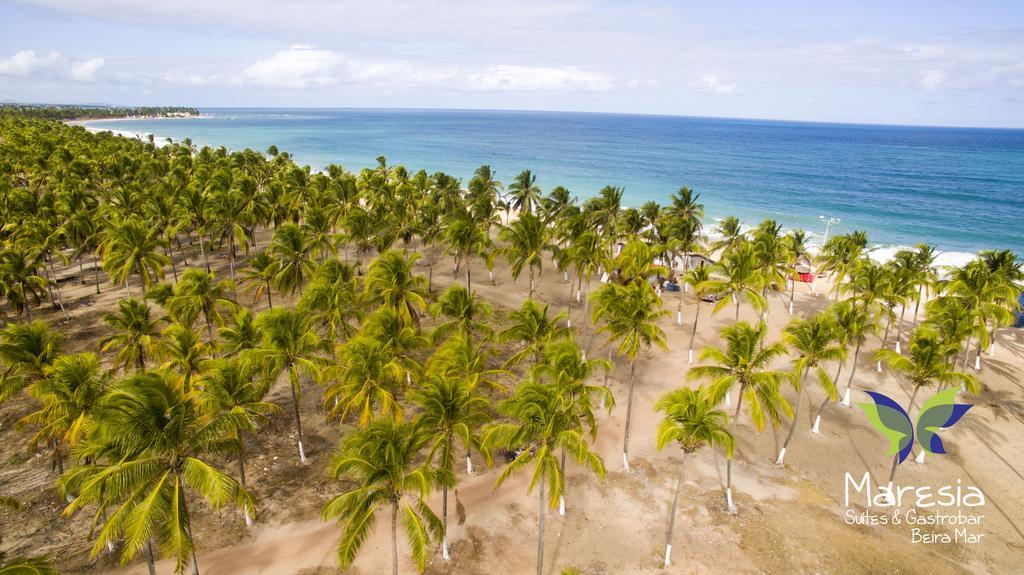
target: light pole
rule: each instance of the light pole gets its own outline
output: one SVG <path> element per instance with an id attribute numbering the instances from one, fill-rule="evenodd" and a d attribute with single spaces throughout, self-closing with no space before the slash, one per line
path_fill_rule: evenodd
<path id="1" fill-rule="evenodd" d="M 827 241 L 831 226 L 837 224 L 842 221 L 838 218 L 829 217 L 827 218 L 823 215 L 819 215 L 819 220 L 825 224 L 826 228 L 824 236 L 822 243 L 822 248 Z"/>
<path id="2" fill-rule="evenodd" d="M 840 223 L 840 218 L 829 217 L 827 218 L 823 215 L 819 215 L 819 220 L 825 224 L 826 228 L 822 243 L 822 248 L 823 250 L 827 242 L 828 236 L 832 225 Z M 817 271 L 816 267 L 813 271 L 813 276 L 811 284 L 810 292 L 815 294 L 816 288 Z"/>

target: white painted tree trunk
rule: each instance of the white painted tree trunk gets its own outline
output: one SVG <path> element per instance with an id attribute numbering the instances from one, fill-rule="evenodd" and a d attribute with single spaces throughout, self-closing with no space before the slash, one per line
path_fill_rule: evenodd
<path id="1" fill-rule="evenodd" d="M 915 458 L 915 462 L 918 464 L 924 464 L 925 460 L 926 453 L 927 452 L 922 449 L 919 453 Z"/>
<path id="2" fill-rule="evenodd" d="M 793 313 L 793 303 L 791 300 L 788 304 L 788 311 L 789 315 L 792 315 Z"/>
<path id="3" fill-rule="evenodd" d="M 978 353 L 975 358 L 974 367 L 975 371 L 980 371 L 981 367 L 981 355 L 982 354 Z"/>
<path id="4" fill-rule="evenodd" d="M 466 458 L 466 464 L 467 474 L 472 475 L 473 473 L 473 466 L 472 461 L 469 455 L 467 455 Z"/>
<path id="5" fill-rule="evenodd" d="M 726 491 L 727 503 L 728 511 L 733 514 L 736 513 L 736 508 L 733 501 L 732 490 L 730 486 Z"/>
<path id="6" fill-rule="evenodd" d="M 559 499 L 559 515 L 564 517 L 565 513 L 565 500 L 564 496 L 560 496 Z"/>
<path id="7" fill-rule="evenodd" d="M 784 459 L 786 452 L 786 447 L 782 447 L 776 461 L 776 465 L 782 465 L 784 461 Z"/>
<path id="8" fill-rule="evenodd" d="M 895 351 L 899 354 L 901 354 L 902 353 L 901 348 L 901 344 L 900 340 L 897 339 L 895 347 Z"/>
<path id="9" fill-rule="evenodd" d="M 847 387 L 844 393 L 844 395 L 843 399 L 841 403 L 845 406 L 849 407 L 851 405 L 850 400 L 850 389 L 851 388 Z"/>
<path id="10" fill-rule="evenodd" d="M 728 391 L 725 395 L 725 399 L 724 399 L 726 407 L 730 407 L 732 406 L 731 401 L 731 397 Z"/>
<path id="11" fill-rule="evenodd" d="M 623 458 L 624 472 L 629 473 L 630 471 L 630 467 L 628 459 L 628 455 L 624 452 L 623 454 Z"/>
<path id="12" fill-rule="evenodd" d="M 578 289 L 576 291 L 576 299 L 577 303 L 580 303 L 582 300 L 581 295 L 581 291 L 582 290 Z"/>
<path id="13" fill-rule="evenodd" d="M 821 416 L 817 415 L 815 419 L 815 421 L 811 429 L 811 432 L 816 434 L 820 433 L 820 428 Z"/>
<path id="14" fill-rule="evenodd" d="M 304 448 L 301 440 L 299 440 L 298 443 L 298 449 L 300 457 L 300 462 L 304 464 L 307 460 L 304 450 Z"/>
<path id="15" fill-rule="evenodd" d="M 681 311 L 677 311 L 677 318 L 676 323 L 681 326 L 683 325 L 682 316 L 682 315 Z"/>
<path id="16" fill-rule="evenodd" d="M 670 558 L 671 554 L 671 544 L 666 544 L 664 563 L 663 566 L 668 568 L 671 564 Z"/>
<path id="17" fill-rule="evenodd" d="M 247 510 L 244 512 L 244 516 L 245 522 L 247 527 L 251 528 L 254 524 L 253 520 Z"/>
<path id="18" fill-rule="evenodd" d="M 442 556 L 443 560 L 448 561 L 450 558 L 448 544 L 447 536 L 445 534 L 442 539 Z"/>
<path id="19" fill-rule="evenodd" d="M 691 349 L 689 350 L 688 351 L 688 364 L 692 364 L 693 362 L 693 350 Z"/>
<path id="20" fill-rule="evenodd" d="M 876 364 L 876 372 L 880 373 L 882 372 L 881 361 L 878 361 Z"/>

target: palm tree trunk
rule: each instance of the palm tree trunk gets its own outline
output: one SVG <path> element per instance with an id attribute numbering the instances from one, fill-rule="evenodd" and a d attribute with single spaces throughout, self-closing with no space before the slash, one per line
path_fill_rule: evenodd
<path id="1" fill-rule="evenodd" d="M 235 268 L 234 264 L 235 260 L 235 253 L 234 236 L 232 232 L 229 236 L 229 248 L 228 252 L 229 258 L 229 271 L 232 284 L 233 295 L 237 300 L 237 293 L 235 290 Z"/>
<path id="2" fill-rule="evenodd" d="M 306 459 L 303 445 L 301 425 L 301 418 L 299 408 L 298 389 L 300 385 L 299 376 L 293 364 L 289 369 L 289 375 L 292 393 L 293 401 L 294 414 L 296 426 L 298 447 L 300 462 L 305 463 Z"/>
<path id="3" fill-rule="evenodd" d="M 698 295 L 697 302 L 697 306 L 695 312 L 694 322 L 691 331 L 691 335 L 689 344 L 688 357 L 688 363 L 692 364 L 693 358 L 693 353 L 695 336 L 697 329 L 699 316 L 700 304 L 700 299 Z"/>
<path id="4" fill-rule="evenodd" d="M 96 294 L 101 294 L 100 282 L 99 269 L 100 267 L 98 259 L 94 263 L 93 269 L 94 274 Z"/>
<path id="5" fill-rule="evenodd" d="M 671 563 L 670 559 L 671 555 L 671 546 L 679 500 L 682 486 L 684 482 L 685 474 L 685 466 L 687 454 L 684 450 L 679 474 L 670 513 L 669 523 L 666 540 L 664 563 L 664 567 L 668 567 Z"/>
<path id="6" fill-rule="evenodd" d="M 177 284 L 178 276 L 176 270 L 176 265 L 174 259 L 173 252 L 169 250 L 168 256 L 172 269 L 172 273 L 175 281 Z"/>
<path id="7" fill-rule="evenodd" d="M 923 283 L 919 288 L 919 296 L 915 304 L 913 319 L 913 324 L 915 328 L 917 324 L 918 312 L 923 297 L 924 287 Z"/>
<path id="8" fill-rule="evenodd" d="M 795 288 L 796 278 L 791 277 L 790 281 L 791 287 L 788 309 L 791 316 L 793 312 L 794 297 L 795 295 Z"/>
<path id="9" fill-rule="evenodd" d="M 442 558 L 447 561 L 450 558 L 448 544 L 448 486 L 445 482 L 442 487 Z"/>
<path id="10" fill-rule="evenodd" d="M 80 283 L 84 285 L 88 282 L 85 278 L 84 266 L 82 256 L 82 254 L 79 254 L 77 259 L 78 261 L 80 273 Z"/>
<path id="11" fill-rule="evenodd" d="M 394 501 L 392 505 L 391 532 L 392 562 L 392 575 L 398 575 L 398 563 L 397 540 L 397 526 L 398 502 Z"/>
<path id="12" fill-rule="evenodd" d="M 631 414 L 635 387 L 635 357 L 630 363 L 630 378 L 628 391 L 627 408 L 624 431 L 623 461 L 624 467 L 624 471 L 628 473 L 630 469 L 628 458 L 629 439 L 630 435 Z"/>
<path id="13" fill-rule="evenodd" d="M 538 520 L 539 525 L 538 536 L 538 545 L 536 571 L 536 575 L 542 575 L 543 571 L 544 540 L 545 524 L 545 475 L 546 469 L 542 467 L 539 485 L 539 497 Z"/>
<path id="14" fill-rule="evenodd" d="M 200 230 L 198 233 L 202 257 L 204 261 L 205 268 L 208 273 L 211 270 L 208 259 L 205 249 L 205 244 L 202 232 Z"/>
<path id="15" fill-rule="evenodd" d="M 726 494 L 728 510 L 731 513 L 735 513 L 736 509 L 733 502 L 731 484 L 731 480 L 732 476 L 731 472 L 732 462 L 733 458 L 727 458 L 727 479 Z M 738 419 L 742 403 L 744 388 L 741 384 L 738 396 L 737 403 L 733 418 L 729 422 L 730 427 L 734 427 L 735 423 Z"/>
<path id="16" fill-rule="evenodd" d="M 811 431 L 813 433 L 820 433 L 820 427 L 821 415 L 824 409 L 830 400 L 830 397 L 826 394 L 825 398 L 819 406 L 815 413 L 815 416 Z M 841 373 L 843 367 L 843 363 L 839 363 L 835 377 L 833 378 L 833 382 L 837 382 Z"/>
<path id="17" fill-rule="evenodd" d="M 844 392 L 844 396 L 842 402 L 844 406 L 850 406 L 850 393 L 853 380 L 856 372 L 857 364 L 857 360 L 859 356 L 859 352 L 862 344 L 858 342 L 855 348 L 855 351 L 847 384 Z"/>
<path id="18" fill-rule="evenodd" d="M 739 317 L 740 307 L 739 301 L 735 294 L 733 294 L 733 298 L 735 303 L 735 318 L 734 322 L 738 322 L 739 321 Z"/>
<path id="19" fill-rule="evenodd" d="M 528 298 L 531 299 L 533 298 L 534 288 L 534 270 L 532 264 L 529 267 L 529 276 L 530 282 Z"/>
<path id="20" fill-rule="evenodd" d="M 607 344 L 607 359 L 610 364 L 612 361 L 612 348 L 610 340 Z M 603 384 L 607 391 L 608 387 L 609 373 L 612 370 L 604 370 L 604 380 Z M 605 403 L 605 396 L 608 394 L 601 394 L 599 409 L 604 409 Z"/>
<path id="21" fill-rule="evenodd" d="M 65 319 L 70 319 L 65 308 L 62 295 L 51 257 L 47 258 L 51 274 L 53 278 L 53 283 L 57 296 L 59 306 Z"/>
<path id="22" fill-rule="evenodd" d="M 149 575 L 156 575 L 155 564 L 155 560 L 151 540 L 147 540 L 146 546 L 147 556 L 147 562 Z"/>
<path id="23" fill-rule="evenodd" d="M 581 330 L 581 334 L 585 336 L 587 326 L 589 322 L 588 310 L 589 308 L 589 297 L 591 281 L 591 274 L 588 273 L 586 280 L 586 292 L 583 296 L 583 314 Z"/>
<path id="24" fill-rule="evenodd" d="M 243 437 L 241 430 L 238 430 L 236 435 L 239 446 L 238 447 L 238 456 L 240 484 L 243 488 L 247 485 L 245 469 L 245 453 Z"/>
<path id="25" fill-rule="evenodd" d="M 899 453 L 896 453 L 893 457 L 893 462 L 890 473 L 889 480 L 889 486 L 891 489 L 893 483 L 897 468 L 900 462 L 899 457 Z M 905 411 L 909 416 L 918 392 L 920 388 L 920 386 L 915 385 L 911 398 Z"/>
<path id="26" fill-rule="evenodd" d="M 272 299 L 271 294 L 271 286 L 268 284 L 266 287 L 266 291 L 268 303 L 268 307 L 269 309 L 273 309 Z"/>
<path id="27" fill-rule="evenodd" d="M 200 575 L 194 540 L 187 503 L 187 497 L 184 488 L 184 478 L 179 475 L 176 479 L 178 484 L 179 494 L 185 519 L 187 522 L 187 534 L 189 539 L 193 544 L 191 554 L 191 565 L 192 575 Z"/>
<path id="28" fill-rule="evenodd" d="M 559 515 L 564 517 L 565 513 L 565 495 L 566 487 L 563 480 L 563 486 L 562 491 L 559 498 Z M 560 475 L 564 480 L 565 474 L 565 452 L 564 447 L 561 451 L 560 460 Z"/>
<path id="29" fill-rule="evenodd" d="M 802 402 L 803 391 L 806 384 L 806 379 L 810 368 L 809 364 L 805 369 L 801 378 L 801 385 L 798 394 L 796 408 L 794 412 L 789 431 L 780 452 L 776 462 L 777 465 L 783 465 L 785 455 L 789 444 L 794 434 L 798 419 Z"/>
<path id="30" fill-rule="evenodd" d="M 905 304 L 904 306 L 901 306 L 901 312 L 897 326 L 896 349 L 897 353 L 901 353 L 902 326 L 906 310 Z"/>

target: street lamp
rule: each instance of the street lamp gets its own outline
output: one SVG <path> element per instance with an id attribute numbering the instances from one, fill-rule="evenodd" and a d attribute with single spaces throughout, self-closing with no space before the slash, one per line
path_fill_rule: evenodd
<path id="1" fill-rule="evenodd" d="M 826 228 L 822 244 L 823 247 L 827 241 L 831 226 L 840 223 L 841 220 L 838 218 L 829 217 L 827 218 L 823 215 L 819 215 L 819 220 L 825 224 Z"/>

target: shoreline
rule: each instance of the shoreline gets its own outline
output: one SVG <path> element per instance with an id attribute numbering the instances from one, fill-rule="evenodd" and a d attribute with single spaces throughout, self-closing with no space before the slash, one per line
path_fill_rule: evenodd
<path id="1" fill-rule="evenodd" d="M 64 122 L 70 125 L 78 125 L 93 133 L 98 133 L 108 131 L 118 136 L 135 139 L 144 140 L 152 134 L 156 147 L 164 147 L 169 137 L 146 131 L 104 129 L 87 124 L 140 120 L 166 120 L 214 118 L 213 114 L 198 114 L 200 115 L 175 117 L 164 116 L 144 117 L 132 117 L 74 120 Z M 935 245 L 937 251 L 936 266 L 940 268 L 959 267 L 978 258 L 978 252 L 969 252 L 957 250 L 945 250 Z M 879 263 L 885 263 L 892 260 L 898 251 L 915 248 L 912 246 L 889 243 L 872 243 L 866 249 L 870 258 Z M 816 255 L 822 246 L 814 241 L 821 238 L 823 234 L 809 228 L 795 228 L 783 225 L 782 229 L 784 233 L 793 229 L 804 229 L 811 241 L 809 248 L 812 255 Z M 713 233 L 714 225 L 729 215 L 716 216 L 705 213 L 704 233 L 710 241 L 721 237 Z M 756 224 L 743 222 L 741 228 L 745 233 L 755 228 Z M 639 209 L 641 205 L 633 205 L 623 199 L 622 207 Z M 312 173 L 322 172 L 326 171 L 326 166 L 316 168 L 309 166 Z M 211 144 L 203 144 L 192 140 L 199 147 L 205 146 L 216 147 Z M 762 219 L 776 219 L 769 215 L 765 215 Z M 229 152 L 236 151 L 228 147 Z M 173 142 L 180 143 L 179 139 Z"/>

